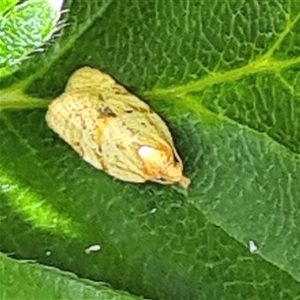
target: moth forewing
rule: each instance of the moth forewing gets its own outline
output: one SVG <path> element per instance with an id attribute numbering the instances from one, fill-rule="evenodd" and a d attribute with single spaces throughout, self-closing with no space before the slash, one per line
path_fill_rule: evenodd
<path id="1" fill-rule="evenodd" d="M 65 88 L 65 92 L 77 91 L 98 92 L 104 92 L 111 91 L 115 84 L 115 80 L 107 74 L 99 71 L 99 70 L 88 67 L 82 67 L 74 72 L 70 77 Z"/>
<path id="2" fill-rule="evenodd" d="M 64 140 L 86 161 L 98 169 L 103 169 L 102 164 L 102 154 L 99 150 L 99 146 L 96 140 L 94 133 L 96 132 L 98 124 L 97 118 L 98 116 L 97 111 L 98 103 L 97 96 L 93 95 L 88 95 L 79 91 L 78 92 L 64 93 L 50 104 L 46 116 L 47 125 L 60 136 Z"/>
<path id="3" fill-rule="evenodd" d="M 131 94 L 123 87 L 116 83 L 114 79 L 102 72 L 88 67 L 83 67 L 73 73 L 68 81 L 65 92 L 50 104 L 46 116 L 46 120 L 49 126 L 77 152 L 86 161 L 96 168 L 101 169 L 108 174 L 124 181 L 136 182 L 153 181 L 165 184 L 179 183 L 186 189 L 191 181 L 182 174 L 183 164 L 175 148 L 171 134 L 168 128 L 161 118 L 145 103 L 135 96 Z"/>

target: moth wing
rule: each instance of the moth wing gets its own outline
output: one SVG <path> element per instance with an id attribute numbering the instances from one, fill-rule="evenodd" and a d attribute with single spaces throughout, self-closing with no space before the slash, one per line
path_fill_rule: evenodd
<path id="1" fill-rule="evenodd" d="M 99 98 L 108 103 L 109 107 L 118 109 L 118 113 L 129 113 L 133 111 L 146 112 L 151 111 L 150 107 L 145 103 L 135 96 L 131 94 L 122 86 L 117 83 L 112 77 L 107 74 L 96 69 L 91 68 L 87 66 L 81 68 L 77 70 L 71 75 L 65 88 L 65 92 L 84 91 L 88 92 L 93 91 L 93 93 L 98 94 Z"/>
<path id="2" fill-rule="evenodd" d="M 113 119 L 106 127 L 103 132 L 103 138 L 102 149 L 103 159 L 105 163 L 105 170 L 108 174 L 124 181 L 139 182 L 144 182 L 148 179 L 145 176 L 142 162 L 138 156 L 137 151 L 140 146 L 140 137 L 134 133 L 124 116 Z M 134 120 L 135 116 L 134 114 L 130 119 Z"/>
<path id="3" fill-rule="evenodd" d="M 163 119 L 157 114 L 155 112 L 151 111 L 151 112 L 147 117 L 154 126 L 161 137 L 166 140 L 172 149 L 177 160 L 181 165 L 182 163 L 182 161 L 175 147 L 173 139 L 170 131 Z"/>
<path id="4" fill-rule="evenodd" d="M 86 66 L 77 70 L 71 75 L 65 88 L 65 92 L 69 92 L 82 90 L 103 92 L 105 93 L 110 90 L 116 84 L 113 78 L 107 74 L 96 69 L 91 68 Z"/>
<path id="5" fill-rule="evenodd" d="M 167 126 L 160 116 L 154 112 L 151 112 L 148 116 L 148 117 L 150 121 L 156 129 L 160 136 L 168 142 L 168 143 L 173 149 L 176 152 L 174 145 L 173 139 L 171 134 Z"/>
<path id="6" fill-rule="evenodd" d="M 102 147 L 103 159 L 105 162 L 105 171 L 109 174 L 124 181 L 143 182 L 147 180 L 153 180 L 152 176 L 146 171 L 143 159 L 139 154 L 139 149 L 144 146 L 148 146 L 159 149 L 169 149 L 173 152 L 175 151 L 166 139 L 164 130 L 158 132 L 156 125 L 159 127 L 162 124 L 155 124 L 158 120 L 162 122 L 159 118 L 149 119 L 149 114 L 145 114 L 137 111 L 130 114 L 124 114 L 110 122 L 104 130 Z M 172 142 L 170 133 L 167 131 L 170 143 Z"/>
<path id="7" fill-rule="evenodd" d="M 96 95 L 85 93 L 87 92 L 72 91 L 74 92 L 64 93 L 56 99 L 49 105 L 46 117 L 47 124 L 52 129 L 63 139 L 86 161 L 98 169 L 103 169 L 101 148 L 97 140 L 95 133 L 99 125 L 101 119 L 99 116 L 98 108 L 101 103 Z"/>
<path id="8" fill-rule="evenodd" d="M 116 111 L 119 116 L 124 115 L 122 114 L 130 115 L 131 120 L 133 120 L 133 114 L 138 112 L 138 119 L 140 120 L 141 129 L 143 126 L 141 123 L 151 123 L 156 130 L 159 135 L 168 142 L 171 147 L 174 148 L 174 144 L 173 141 L 172 136 L 167 126 L 161 117 L 152 110 L 147 104 L 142 101 L 137 97 L 131 94 L 125 95 L 127 94 L 121 94 L 117 95 L 115 94 L 107 98 L 106 101 L 110 107 L 116 107 Z M 134 124 L 131 125 L 134 126 Z"/>
<path id="9" fill-rule="evenodd" d="M 105 102 L 107 103 L 109 107 L 114 108 L 115 113 L 119 116 L 126 115 L 131 115 L 133 113 L 139 112 L 140 113 L 147 114 L 152 111 L 151 110 L 149 106 L 145 103 L 141 101 L 136 97 L 132 95 L 128 94 L 111 94 L 105 98 Z M 127 90 L 126 93 L 128 93 Z"/>
<path id="10" fill-rule="evenodd" d="M 167 143 L 172 150 L 177 161 L 182 165 L 182 161 L 174 145 L 173 139 L 171 134 L 167 126 L 161 117 L 157 114 L 151 110 L 146 114 L 140 114 L 134 117 L 136 121 L 140 125 L 135 126 L 136 134 L 146 137 L 144 132 L 147 132 L 148 136 L 147 135 L 147 140 L 157 141 L 158 144 L 163 144 Z M 146 131 L 142 128 L 147 125 L 147 129 Z M 128 122 L 132 122 L 129 119 Z M 157 139 L 159 136 L 160 140 Z"/>
<path id="11" fill-rule="evenodd" d="M 105 161 L 106 163 L 110 162 L 109 164 L 109 168 L 105 168 L 105 172 L 111 176 L 124 181 L 131 182 L 140 183 L 144 182 L 149 179 L 145 177 L 143 173 L 142 173 L 140 169 L 138 169 L 136 165 L 128 159 L 124 160 L 119 160 L 111 159 L 107 156 Z M 128 168 L 128 162 L 130 161 L 130 168 Z M 110 152 L 111 155 L 114 152 Z"/>

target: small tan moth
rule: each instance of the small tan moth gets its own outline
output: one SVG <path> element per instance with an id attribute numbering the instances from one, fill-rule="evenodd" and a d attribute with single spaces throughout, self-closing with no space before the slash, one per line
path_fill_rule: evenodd
<path id="1" fill-rule="evenodd" d="M 184 188 L 188 187 L 190 179 L 182 175 L 183 164 L 174 146 L 171 134 L 162 119 L 137 97 L 131 94 L 123 87 L 116 83 L 114 79 L 99 70 L 88 67 L 82 67 L 72 74 L 63 93 L 50 104 L 46 116 L 47 125 L 52 129 L 74 149 L 88 163 L 112 176 L 124 181 L 137 182 L 153 181 L 163 184 L 172 184 L 177 182 Z"/>

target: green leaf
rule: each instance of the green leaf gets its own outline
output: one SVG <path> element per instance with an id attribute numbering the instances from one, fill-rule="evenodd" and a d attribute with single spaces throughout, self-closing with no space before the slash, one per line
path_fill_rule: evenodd
<path id="1" fill-rule="evenodd" d="M 74 273 L 80 278 L 108 282 L 113 288 L 125 290 L 137 295 L 158 299 L 300 299 L 300 21 L 300 2 L 296 0 L 284 1 L 170 1 L 78 1 L 66 1 L 69 11 L 64 21 L 68 24 L 57 39 L 53 40 L 45 52 L 31 58 L 20 65 L 18 72 L 2 78 L 0 128 L 1 156 L 1 250 L 22 259 L 34 259 L 41 263 Z M 187 192 L 176 186 L 162 186 L 153 183 L 133 184 L 115 180 L 87 164 L 45 125 L 45 109 L 48 103 L 62 92 L 69 76 L 76 68 L 88 65 L 104 70 L 151 105 L 166 121 L 173 133 L 175 144 L 184 160 L 185 172 L 193 181 Z M 88 254 L 84 251 L 91 245 L 101 245 L 101 251 Z M 249 245 L 258 246 L 254 254 Z"/>
<path id="2" fill-rule="evenodd" d="M 74 299 L 78 300 L 83 299 L 105 299 L 122 300 L 141 299 L 122 292 L 115 291 L 100 283 L 96 283 L 86 280 L 81 280 L 72 274 L 70 273 L 62 272 L 52 267 L 45 267 L 29 261 L 17 261 L 0 254 L 0 265 L 1 279 L 0 283 L 2 300 L 9 299 L 28 299 L 29 294 L 31 299 Z"/>
<path id="3" fill-rule="evenodd" d="M 8 75 L 16 70 L 16 65 L 25 59 L 33 52 L 39 52 L 44 51 L 42 47 L 53 35 L 57 31 L 61 28 L 61 24 L 57 24 L 60 15 L 60 11 L 62 0 L 49 0 L 45 1 L 37 0 L 28 0 L 14 7 L 1 17 L 0 22 L 0 67 L 1 75 Z M 10 8 L 15 3 L 6 0 L 4 3 L 0 3 L 4 10 Z"/>
<path id="4" fill-rule="evenodd" d="M 1 1 L 0 12 L 1 17 L 2 15 L 2 14 L 9 10 L 11 8 L 15 5 L 16 5 L 18 1 L 16 0 L 3 0 Z"/>

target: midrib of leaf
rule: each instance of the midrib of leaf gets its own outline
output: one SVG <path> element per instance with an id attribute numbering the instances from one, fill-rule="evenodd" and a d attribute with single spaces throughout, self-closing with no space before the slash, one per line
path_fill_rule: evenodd
<path id="1" fill-rule="evenodd" d="M 48 105 L 50 101 L 46 101 L 36 97 L 33 97 L 25 93 L 23 89 L 25 89 L 27 85 L 27 79 L 25 83 L 25 81 L 23 81 L 16 85 L 7 89 L 0 91 L 0 112 L 7 109 L 21 110 L 21 109 L 44 108 Z"/>
<path id="2" fill-rule="evenodd" d="M 212 73 L 206 77 L 203 78 L 197 81 L 191 82 L 184 85 L 170 87 L 166 89 L 155 89 L 150 93 L 156 96 L 164 96 L 168 95 L 180 97 L 185 97 L 189 93 L 195 91 L 200 91 L 212 85 L 228 81 L 238 80 L 242 77 L 260 72 L 271 71 L 275 72 L 277 75 L 281 70 L 296 64 L 300 62 L 300 57 L 294 59 L 279 61 L 281 60 L 276 60 L 271 57 L 264 56 L 259 59 L 254 61 L 243 67 L 223 73 L 221 72 Z"/>

